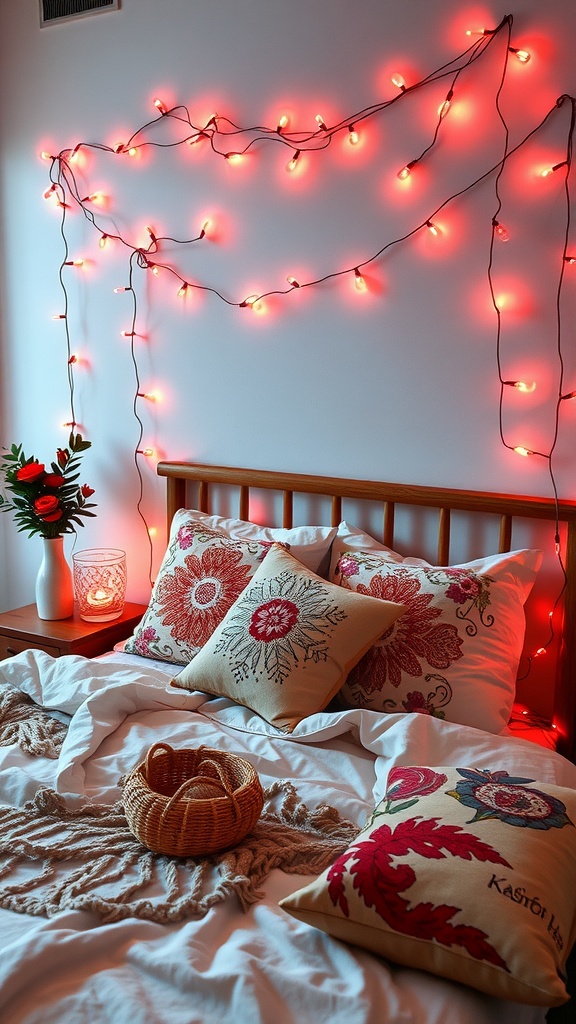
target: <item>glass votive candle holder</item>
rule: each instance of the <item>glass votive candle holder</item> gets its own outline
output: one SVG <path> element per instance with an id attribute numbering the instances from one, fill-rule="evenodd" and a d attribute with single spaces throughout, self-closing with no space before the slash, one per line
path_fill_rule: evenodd
<path id="1" fill-rule="evenodd" d="M 124 608 L 127 578 L 126 571 L 126 556 L 124 550 L 108 548 L 104 549 L 86 549 L 72 554 L 75 597 L 79 607 L 80 617 L 86 622 L 100 622 L 113 620 L 121 616 Z"/>

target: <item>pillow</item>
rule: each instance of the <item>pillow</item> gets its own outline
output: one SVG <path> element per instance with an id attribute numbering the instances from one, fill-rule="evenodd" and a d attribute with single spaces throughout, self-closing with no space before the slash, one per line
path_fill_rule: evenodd
<path id="1" fill-rule="evenodd" d="M 542 560 L 541 551 L 522 550 L 491 556 L 450 567 L 435 567 L 416 559 L 406 559 L 382 547 L 370 549 L 353 546 L 338 535 L 334 542 L 329 579 L 347 589 L 407 605 L 407 611 L 390 632 L 374 645 L 351 673 L 338 699 L 345 707 L 359 706 L 386 712 L 420 712 L 499 734 L 508 723 L 515 695 L 516 677 L 525 634 L 524 606 Z"/>
<path id="2" fill-rule="evenodd" d="M 130 653 L 178 664 L 186 664 L 198 652 L 244 588 L 272 544 L 277 541 L 285 544 L 302 561 L 315 571 L 327 557 L 337 529 L 320 527 L 268 528 L 240 520 L 227 519 L 197 511 L 181 509 L 173 517 L 168 545 L 152 593 L 148 608 L 137 628 L 126 643 L 125 650 Z"/>
<path id="3" fill-rule="evenodd" d="M 289 732 L 306 716 L 324 709 L 342 684 L 350 669 L 374 641 L 385 632 L 405 609 L 400 605 L 348 592 L 319 577 L 278 544 L 274 544 L 244 590 L 200 652 L 171 683 L 185 688 L 228 697 L 250 708 L 275 727 Z"/>
<path id="4" fill-rule="evenodd" d="M 395 767 L 389 772 L 387 793 L 351 846 L 316 880 L 281 901 L 280 906 L 293 916 L 343 940 L 372 951 L 392 961 L 465 984 L 496 997 L 542 1006 L 560 1005 L 568 998 L 562 974 L 576 930 L 576 828 L 576 791 L 497 771 L 468 768 Z"/>

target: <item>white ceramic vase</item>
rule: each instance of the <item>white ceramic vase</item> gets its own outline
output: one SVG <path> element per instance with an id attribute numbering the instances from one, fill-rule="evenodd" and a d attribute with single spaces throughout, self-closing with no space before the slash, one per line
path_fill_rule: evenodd
<path id="1" fill-rule="evenodd" d="M 71 617 L 74 609 L 74 600 L 71 570 L 64 553 L 63 536 L 54 538 L 42 538 L 43 548 L 43 558 L 36 579 L 35 595 L 38 617 L 45 620 L 56 620 Z"/>

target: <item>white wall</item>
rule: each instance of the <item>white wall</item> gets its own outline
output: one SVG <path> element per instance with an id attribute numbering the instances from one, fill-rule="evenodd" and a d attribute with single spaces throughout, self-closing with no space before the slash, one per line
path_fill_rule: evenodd
<path id="1" fill-rule="evenodd" d="M 357 295 L 350 274 L 272 302 L 264 317 L 199 292 L 182 304 L 169 274 L 152 281 L 136 270 L 139 326 L 146 338 L 136 348 L 141 384 L 164 392 L 163 403 L 137 405 L 144 423 L 144 443 L 164 457 L 546 495 L 551 491 L 546 459 L 520 459 L 499 441 L 496 321 L 487 286 L 487 261 L 495 199 L 493 174 L 441 211 L 442 237 L 436 243 L 421 231 L 365 270 L 371 291 Z M 63 254 L 59 213 L 41 199 L 50 172 L 39 151 L 58 152 L 79 142 L 114 144 L 155 116 L 153 97 L 187 105 L 195 123 L 216 111 L 242 125 L 273 125 L 286 109 L 295 128 L 312 128 L 318 110 L 330 124 L 394 95 L 389 74 L 401 69 L 409 82 L 420 79 L 465 50 L 469 25 L 496 26 L 508 9 L 460 0 L 234 0 L 122 0 L 122 10 L 39 29 L 37 0 L 0 4 L 0 125 L 1 391 L 0 443 L 23 442 L 27 452 L 47 462 L 66 440 L 69 407 L 64 329 L 50 318 L 63 304 L 57 273 Z M 494 101 L 505 48 L 498 42 L 488 56 L 460 77 L 440 142 L 406 191 L 395 172 L 428 145 L 447 83 L 405 98 L 381 116 L 365 121 L 363 145 L 354 151 L 337 139 L 327 151 L 310 156 L 306 173 L 291 178 L 284 169 L 289 152 L 276 143 L 257 146 L 238 169 L 202 148 L 153 149 L 138 161 L 93 152 L 78 173 L 87 191 L 105 190 L 118 231 L 143 242 L 147 222 L 161 235 L 192 237 L 208 215 L 218 225 L 217 236 L 188 249 L 164 247 L 163 259 L 236 303 L 249 293 L 284 288 L 287 272 L 308 281 L 365 259 L 416 225 L 501 158 L 504 134 Z M 85 459 L 84 479 L 97 489 L 98 517 L 80 534 L 77 547 L 116 545 L 128 549 L 129 597 L 146 601 L 149 591 L 146 529 L 136 512 L 140 486 L 133 459 L 139 431 L 132 409 L 136 381 L 128 344 L 118 333 L 128 325 L 129 298 L 112 292 L 127 281 L 127 251 L 100 252 L 97 232 L 74 210 L 66 223 L 71 252 L 89 260 L 84 275 L 68 274 L 72 346 L 83 358 L 75 373 L 76 418 L 94 446 Z M 497 285 L 517 298 L 503 317 L 504 374 L 539 380 L 533 395 L 506 394 L 506 439 L 546 453 L 551 444 L 558 373 L 555 303 L 565 223 L 563 179 L 537 179 L 535 168 L 564 157 L 569 114 L 565 108 L 509 164 L 500 184 L 511 241 L 497 252 Z M 510 66 L 500 104 L 514 145 L 539 123 L 561 93 L 575 94 L 576 5 L 570 0 L 515 0 L 513 42 L 534 52 L 528 66 Z M 31 601 L 40 549 L 0 517 L 0 609 Z M 575 497 L 573 445 L 576 403 L 563 403 L 555 466 L 561 496 Z M 148 524 L 162 524 L 164 489 L 151 464 L 142 460 L 143 511 Z M 576 355 L 566 339 L 565 391 L 576 387 Z M 573 323 L 576 282 L 564 292 L 564 318 Z"/>

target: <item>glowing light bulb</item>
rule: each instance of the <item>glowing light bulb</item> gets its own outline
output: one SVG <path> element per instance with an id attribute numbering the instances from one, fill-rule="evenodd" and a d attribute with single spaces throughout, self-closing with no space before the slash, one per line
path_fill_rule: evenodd
<path id="1" fill-rule="evenodd" d="M 144 456 L 145 457 L 152 457 L 154 454 L 154 449 L 152 448 L 146 448 L 144 449 L 138 449 L 136 450 L 136 454 L 140 454 Z"/>
<path id="2" fill-rule="evenodd" d="M 60 320 L 65 320 L 66 318 L 66 314 L 53 314 L 51 319 L 55 321 Z"/>
<path id="3" fill-rule="evenodd" d="M 114 293 L 118 293 L 117 294 L 126 292 L 132 290 L 130 286 L 118 286 L 113 289 Z"/>
<path id="4" fill-rule="evenodd" d="M 515 453 L 523 457 L 527 457 L 535 453 L 528 449 L 523 446 L 515 446 L 513 449 Z"/>
<path id="5" fill-rule="evenodd" d="M 160 268 L 156 264 L 148 263 L 148 267 L 151 271 L 154 276 L 159 276 L 160 272 Z"/>
<path id="6" fill-rule="evenodd" d="M 179 289 L 177 293 L 178 297 L 183 298 L 185 297 L 188 291 L 189 286 L 187 282 L 183 282 L 182 286 Z"/>
<path id="7" fill-rule="evenodd" d="M 148 225 L 147 226 L 146 224 L 145 229 L 150 237 L 152 243 L 156 243 L 157 239 L 157 238 L 152 228 Z"/>
<path id="8" fill-rule="evenodd" d="M 82 143 L 78 143 L 73 149 L 70 154 L 69 162 L 77 162 L 79 158 L 79 152 L 81 144 Z"/>
<path id="9" fill-rule="evenodd" d="M 139 148 L 137 147 L 130 147 L 127 152 L 128 152 L 129 157 L 134 158 L 138 156 L 139 154 Z"/>
<path id="10" fill-rule="evenodd" d="M 276 132 L 280 133 L 283 129 L 287 127 L 289 120 L 288 115 L 282 114 L 278 121 Z"/>
<path id="11" fill-rule="evenodd" d="M 300 284 L 297 279 L 292 276 L 288 276 L 287 278 L 287 282 L 294 288 L 299 288 Z"/>
<path id="12" fill-rule="evenodd" d="M 159 112 L 162 115 L 166 113 L 167 109 L 163 102 L 158 98 L 154 98 L 153 104 Z"/>
<path id="13" fill-rule="evenodd" d="M 44 191 L 43 196 L 44 199 L 47 200 L 53 197 L 53 195 L 57 187 L 55 183 L 52 183 L 48 189 Z"/>
<path id="14" fill-rule="evenodd" d="M 391 77 L 392 84 L 402 91 L 405 91 L 406 87 L 405 81 L 402 75 L 398 73 L 394 73 Z"/>
<path id="15" fill-rule="evenodd" d="M 211 225 L 211 221 L 207 218 L 203 223 L 202 228 L 201 228 L 199 237 L 204 238 L 209 229 Z"/>
<path id="16" fill-rule="evenodd" d="M 493 222 L 494 232 L 497 236 L 502 242 L 507 242 L 509 239 L 509 235 L 506 229 L 502 224 L 495 220 Z"/>
<path id="17" fill-rule="evenodd" d="M 548 167 L 541 171 L 541 176 L 546 177 L 552 174 L 562 167 L 567 165 L 567 161 L 562 161 Z"/>
<path id="18" fill-rule="evenodd" d="M 289 162 L 287 163 L 286 167 L 287 171 L 292 172 L 296 169 L 300 156 L 300 150 L 296 150 L 293 155 Z"/>
<path id="19" fill-rule="evenodd" d="M 440 230 L 431 220 L 426 221 L 426 226 L 429 230 L 432 235 L 436 237 L 440 234 Z"/>
<path id="20" fill-rule="evenodd" d="M 137 396 L 147 400 L 151 402 L 155 402 L 159 400 L 161 396 L 159 392 L 155 391 L 147 392 L 142 392 L 138 391 Z"/>
<path id="21" fill-rule="evenodd" d="M 95 192 L 88 195 L 81 200 L 81 202 L 91 202 L 95 203 L 102 202 L 104 198 L 104 194 L 101 192 Z"/>
<path id="22" fill-rule="evenodd" d="M 567 255 L 563 257 L 563 258 L 565 262 L 572 265 L 572 264 L 576 264 L 576 255 Z"/>
<path id="23" fill-rule="evenodd" d="M 118 142 L 114 144 L 113 149 L 114 153 L 118 155 L 123 153 L 124 151 L 124 143 L 120 142 Z"/>
<path id="24" fill-rule="evenodd" d="M 454 90 L 450 89 L 445 99 L 438 109 L 438 115 L 440 119 L 444 118 L 448 112 L 451 105 L 451 101 L 453 97 L 453 91 Z"/>
<path id="25" fill-rule="evenodd" d="M 258 302 L 259 298 L 259 294 L 252 294 L 247 297 L 240 303 L 240 307 L 254 308 Z"/>
<path id="26" fill-rule="evenodd" d="M 362 292 L 367 290 L 367 285 L 365 280 L 359 268 L 355 268 L 354 272 L 355 278 L 355 286 L 357 290 Z"/>
<path id="27" fill-rule="evenodd" d="M 359 136 L 353 125 L 348 125 L 348 141 L 350 145 L 354 146 L 358 144 L 359 140 Z"/>
<path id="28" fill-rule="evenodd" d="M 321 114 L 316 114 L 315 119 L 320 129 L 324 131 L 327 131 L 327 126 Z"/>
<path id="29" fill-rule="evenodd" d="M 466 30 L 466 35 L 469 36 L 477 35 L 481 36 L 493 34 L 494 30 L 483 28 L 475 28 Z"/>
<path id="30" fill-rule="evenodd" d="M 84 264 L 84 260 L 81 258 L 78 259 L 65 261 L 63 265 L 67 266 L 82 267 Z"/>
<path id="31" fill-rule="evenodd" d="M 237 152 L 229 152 L 224 155 L 225 160 L 234 165 L 240 164 L 242 161 L 242 154 Z"/>
<path id="32" fill-rule="evenodd" d="M 106 247 L 108 241 L 108 237 L 106 234 L 102 234 L 99 240 L 99 246 L 102 250 Z"/>
<path id="33" fill-rule="evenodd" d="M 47 151 L 42 151 L 40 155 L 42 160 L 51 160 L 55 158 Z"/>
<path id="34" fill-rule="evenodd" d="M 407 164 L 397 173 L 397 177 L 401 180 L 405 180 L 409 178 L 411 174 L 412 169 L 416 161 L 412 161 Z"/>
<path id="35" fill-rule="evenodd" d="M 531 58 L 530 52 L 523 49 L 518 49 L 513 47 L 509 47 L 508 49 L 510 53 L 514 54 L 520 63 L 528 63 Z"/>
<path id="36" fill-rule="evenodd" d="M 529 393 L 533 392 L 536 388 L 536 382 L 532 381 L 528 382 L 519 380 L 516 381 L 512 380 L 503 381 L 503 385 L 513 387 L 519 391 L 523 393 Z"/>
<path id="37" fill-rule="evenodd" d="M 68 361 L 68 365 L 70 365 L 74 364 L 78 362 L 78 357 L 76 354 L 72 354 L 69 358 Z"/>

